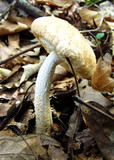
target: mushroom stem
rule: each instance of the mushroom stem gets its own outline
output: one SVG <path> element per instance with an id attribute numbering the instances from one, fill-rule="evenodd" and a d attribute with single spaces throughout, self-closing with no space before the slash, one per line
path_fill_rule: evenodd
<path id="1" fill-rule="evenodd" d="M 36 133 L 43 134 L 49 134 L 50 132 L 51 127 L 53 123 L 52 119 L 52 115 L 50 105 L 49 96 L 51 83 L 54 72 L 56 65 L 62 62 L 62 61 L 59 57 L 55 52 L 56 51 L 51 51 L 51 52 L 46 59 L 40 69 L 37 77 L 35 89 L 35 97 L 34 102 L 36 118 L 36 130 L 35 128 Z"/>

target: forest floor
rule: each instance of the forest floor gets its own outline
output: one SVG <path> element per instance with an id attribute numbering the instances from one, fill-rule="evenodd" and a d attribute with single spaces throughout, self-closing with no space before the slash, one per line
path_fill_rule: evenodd
<path id="1" fill-rule="evenodd" d="M 0 66 L 1 64 L 0 73 L 0 160 L 71 160 L 114 160 L 114 6 L 113 2 L 109 1 L 104 2 L 100 1 L 93 3 L 92 1 L 76 0 L 37 0 L 37 3 L 33 0 L 13 0 L 0 1 Z M 81 34 L 85 37 L 92 48 L 95 54 L 97 62 L 95 71 L 90 79 L 84 79 L 77 77 L 78 86 L 75 81 L 75 75 L 71 73 L 61 66 L 59 65 L 56 67 L 51 84 L 50 94 L 49 98 L 53 116 L 53 124 L 50 135 L 40 134 L 35 134 L 35 116 L 34 103 L 35 85 L 37 74 L 41 66 L 48 55 L 46 51 L 34 36 L 31 30 L 31 24 L 37 17 L 50 16 L 52 15 L 58 17 L 67 21 L 79 30 Z M 79 99 L 78 89 L 81 97 Z"/>

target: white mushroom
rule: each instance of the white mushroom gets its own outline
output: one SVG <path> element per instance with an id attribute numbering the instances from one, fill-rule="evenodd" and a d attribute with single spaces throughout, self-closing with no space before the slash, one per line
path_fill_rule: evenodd
<path id="1" fill-rule="evenodd" d="M 96 65 L 96 59 L 94 53 L 92 49 L 89 45 L 86 40 L 75 27 L 74 27 L 66 21 L 59 18 L 57 18 L 53 16 L 49 16 L 47 17 L 42 17 L 35 20 L 32 24 L 32 31 L 33 33 L 41 43 L 48 53 L 50 53 L 44 62 L 39 71 L 36 82 L 35 93 L 35 100 L 34 100 L 36 119 L 36 133 L 49 134 L 52 124 L 53 124 L 49 98 L 50 88 L 52 77 L 56 66 L 60 63 L 64 62 L 63 66 L 64 65 L 69 71 L 70 69 L 66 59 L 67 56 L 70 60 L 76 74 L 77 75 L 82 78 L 87 78 L 91 77 L 94 72 Z"/>

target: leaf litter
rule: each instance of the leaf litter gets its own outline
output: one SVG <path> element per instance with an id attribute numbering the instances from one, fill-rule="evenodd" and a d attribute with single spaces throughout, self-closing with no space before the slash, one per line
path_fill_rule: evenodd
<path id="1" fill-rule="evenodd" d="M 1 134 L 0 143 L 0 159 L 21 159 L 44 159 L 49 160 L 59 159 L 64 160 L 68 159 L 91 160 L 104 160 L 102 159 L 113 160 L 114 154 L 114 132 L 113 121 L 109 117 L 87 107 L 80 103 L 74 101 L 73 96 L 77 96 L 77 90 L 74 79 L 72 74 L 60 67 L 56 69 L 51 88 L 51 93 L 50 97 L 51 105 L 53 108 L 53 115 L 54 125 L 50 136 L 40 135 L 34 134 L 35 123 L 34 104 L 34 85 L 33 85 L 41 62 L 41 57 L 47 56 L 46 51 L 40 46 L 35 48 L 29 49 L 31 45 L 38 43 L 31 32 L 30 27 L 32 22 L 35 18 L 21 9 L 20 13 L 19 5 L 10 10 L 6 19 L 4 16 L 4 12 L 7 7 L 8 3 L 5 1 L 1 3 L 0 11 L 1 15 L 5 18 L 1 19 L 6 21 L 1 21 L 0 28 L 0 61 L 7 60 L 6 62 L 1 65 L 0 78 L 1 83 L 0 86 L 0 129 L 1 127 L 0 136 Z M 97 59 L 97 65 L 96 70 L 91 80 L 85 80 L 78 78 L 79 89 L 82 101 L 93 106 L 110 115 L 114 116 L 113 96 L 114 98 L 114 82 L 113 63 L 114 47 L 113 31 L 114 27 L 113 12 L 113 7 L 112 3 L 105 2 L 100 4 L 102 10 L 98 11 L 98 8 L 84 8 L 84 1 L 71 1 L 63 0 L 55 1 L 51 0 L 47 1 L 28 1 L 32 4 L 45 12 L 45 15 L 54 15 L 67 20 L 82 31 L 88 40 L 92 40 L 91 43 L 97 58 L 100 54 L 96 43 L 88 32 L 93 29 L 92 34 L 97 38 L 102 32 L 105 33 L 98 41 L 103 51 L 103 57 L 106 61 L 102 60 L 101 58 Z M 10 57 L 20 52 L 21 53 L 24 49 L 28 49 L 28 51 L 16 57 L 9 60 Z M 105 56 L 107 53 L 111 58 L 110 63 Z M 109 47 L 103 50 L 102 45 Z M 29 72 L 30 67 L 34 68 L 32 72 Z M 17 14 L 21 13 L 21 17 Z M 102 13 L 104 13 L 104 17 L 102 17 Z M 96 32 L 94 28 L 98 28 Z"/>

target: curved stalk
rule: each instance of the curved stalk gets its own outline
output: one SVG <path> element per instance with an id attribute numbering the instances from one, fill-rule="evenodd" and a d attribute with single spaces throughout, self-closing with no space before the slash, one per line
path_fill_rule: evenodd
<path id="1" fill-rule="evenodd" d="M 35 97 L 34 102 L 36 118 L 36 133 L 43 134 L 49 134 L 50 132 L 51 127 L 53 123 L 52 119 L 52 115 L 50 105 L 49 96 L 51 83 L 55 68 L 57 64 L 61 63 L 62 60 L 57 55 L 53 50 L 48 56 L 42 65 L 39 71 L 36 82 L 35 93 Z"/>

